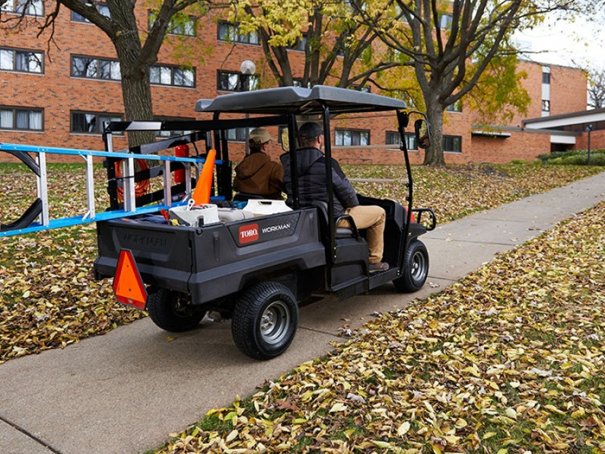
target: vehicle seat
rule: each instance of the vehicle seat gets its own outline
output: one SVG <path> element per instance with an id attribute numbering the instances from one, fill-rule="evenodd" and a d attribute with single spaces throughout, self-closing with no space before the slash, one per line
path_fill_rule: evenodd
<path id="1" fill-rule="evenodd" d="M 338 239 L 342 238 L 359 237 L 359 233 L 356 227 L 352 217 L 349 215 L 342 215 L 336 218 L 335 222 L 337 225 L 340 220 L 345 219 L 349 222 L 351 226 L 350 228 L 340 227 L 336 226 L 336 238 Z M 314 200 L 311 205 L 318 207 L 318 211 L 322 213 L 324 225 L 327 226 L 329 225 L 328 220 L 328 205 L 326 202 Z"/>

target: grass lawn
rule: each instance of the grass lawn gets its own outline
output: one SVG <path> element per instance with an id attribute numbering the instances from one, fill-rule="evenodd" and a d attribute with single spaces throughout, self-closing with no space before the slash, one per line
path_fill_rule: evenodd
<path id="1" fill-rule="evenodd" d="M 261 452 L 408 453 L 482 452 L 498 454 L 536 452 L 605 452 L 605 353 L 603 348 L 605 291 L 605 204 L 601 204 L 497 259 L 446 290 L 396 313 L 385 313 L 324 358 L 304 364 L 251 397 L 228 408 L 212 410 L 201 423 L 189 428 L 157 453 Z M 0 239 L 0 362 L 73 343 L 145 316 L 142 312 L 116 304 L 109 280 L 94 281 L 91 270 L 96 250 L 94 225 Z M 599 168 L 522 164 L 451 166 L 442 169 L 414 168 L 416 207 L 433 207 L 441 223 L 563 185 L 599 172 Z M 84 185 L 83 168 L 71 165 L 50 165 L 51 216 L 75 216 Z M 402 183 L 405 172 L 401 166 L 344 166 L 349 177 L 394 180 L 376 183 L 354 183 L 360 193 L 403 201 L 405 193 Z M 18 166 L 0 164 L 0 179 L 5 195 L 0 202 L 0 221 L 13 220 L 30 202 L 36 188 Z M 101 208 L 105 202 L 103 169 L 97 168 L 97 203 Z"/>
<path id="2" fill-rule="evenodd" d="M 19 236 L 1 238 L 0 269 L 0 364 L 9 359 L 71 344 L 89 336 L 100 334 L 145 316 L 144 312 L 120 305 L 113 295 L 110 280 L 96 281 L 92 275 L 92 264 L 96 256 L 96 231 L 94 224 Z M 451 166 L 441 169 L 414 167 L 415 207 L 432 207 L 436 210 L 438 222 L 442 223 L 536 193 L 540 193 L 599 172 L 600 168 L 581 166 L 556 166 L 523 163 L 519 164 Z M 51 218 L 80 215 L 86 202 L 84 165 L 75 164 L 49 164 L 48 192 Z M 20 164 L 0 164 L 0 182 L 4 195 L 0 200 L 0 223 L 14 221 L 36 197 L 36 185 L 32 173 Z M 403 203 L 406 196 L 404 166 L 344 166 L 349 178 L 371 178 L 394 180 L 380 183 L 354 183 L 360 193 L 397 200 Z M 105 170 L 99 164 L 95 169 L 95 202 L 99 210 L 108 205 Z"/>

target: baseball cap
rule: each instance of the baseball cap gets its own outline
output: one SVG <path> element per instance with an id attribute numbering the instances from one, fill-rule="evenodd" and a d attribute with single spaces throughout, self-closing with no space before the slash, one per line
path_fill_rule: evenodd
<path id="1" fill-rule="evenodd" d="M 269 140 L 277 141 L 276 137 L 271 136 L 269 132 L 262 128 L 258 128 L 253 130 L 249 133 L 249 140 L 260 146 L 265 143 L 271 141 Z"/>
<path id="2" fill-rule="evenodd" d="M 299 130 L 299 137 L 302 139 L 311 139 L 319 136 L 324 134 L 323 130 L 319 124 L 312 122 L 308 122 L 303 124 Z"/>

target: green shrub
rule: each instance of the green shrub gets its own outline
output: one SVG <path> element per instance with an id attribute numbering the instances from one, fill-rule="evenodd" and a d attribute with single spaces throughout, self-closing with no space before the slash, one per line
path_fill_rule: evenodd
<path id="1" fill-rule="evenodd" d="M 556 165 L 587 165 L 588 155 L 587 150 L 572 150 L 564 152 L 554 152 L 550 154 L 539 155 L 538 158 L 542 163 Z M 605 150 L 600 149 L 598 150 L 591 150 L 590 157 L 590 165 L 599 166 L 605 166 Z"/>

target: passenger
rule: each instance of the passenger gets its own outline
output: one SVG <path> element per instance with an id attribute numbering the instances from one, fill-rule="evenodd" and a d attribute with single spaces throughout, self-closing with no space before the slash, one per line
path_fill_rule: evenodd
<path id="1" fill-rule="evenodd" d="M 242 160 L 235 170 L 236 174 L 233 185 L 235 190 L 245 195 L 247 194 L 261 196 L 267 199 L 282 200 L 283 178 L 283 168 L 280 163 L 272 161 L 266 153 L 269 149 L 270 142 L 276 140 L 266 129 L 258 128 L 250 132 L 249 139 L 250 154 Z"/>
<path id="2" fill-rule="evenodd" d="M 369 269 L 371 273 L 379 271 L 386 271 L 389 267 L 388 263 L 382 262 L 384 243 L 384 234 L 386 214 L 383 208 L 373 205 L 360 205 L 355 191 L 336 160 L 332 158 L 332 179 L 335 198 L 334 203 L 334 216 L 340 216 L 346 214 L 350 215 L 358 229 L 367 229 L 367 239 L 369 250 Z M 325 160 L 325 156 L 321 150 L 324 144 L 324 132 L 318 124 L 313 122 L 307 122 L 300 127 L 299 134 L 299 141 L 302 147 L 297 152 L 299 198 L 301 206 L 310 206 L 314 200 L 328 202 Z M 287 194 L 291 197 L 292 191 L 289 154 L 285 154 L 280 157 L 284 168 L 284 181 Z M 350 227 L 347 220 L 340 220 L 337 227 Z"/>

